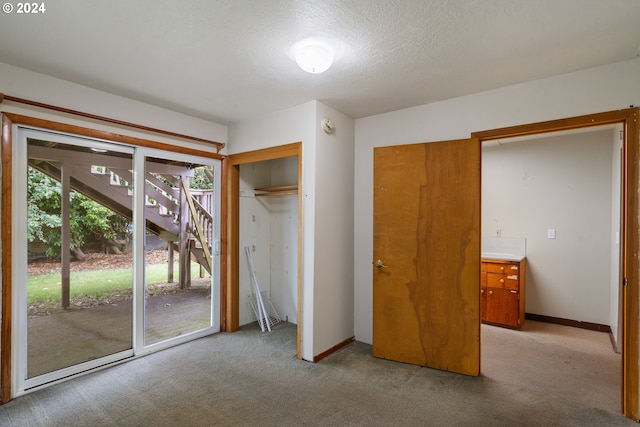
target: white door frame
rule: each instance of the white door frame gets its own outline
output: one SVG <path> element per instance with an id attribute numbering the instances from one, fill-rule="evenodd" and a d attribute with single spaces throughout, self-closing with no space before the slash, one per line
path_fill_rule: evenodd
<path id="1" fill-rule="evenodd" d="M 48 130 L 14 123 L 12 127 L 12 178 L 11 207 L 13 239 L 11 243 L 12 261 L 12 290 L 11 386 L 11 398 L 16 397 L 37 389 L 60 382 L 74 376 L 106 367 L 127 360 L 203 337 L 220 331 L 220 247 L 221 214 L 222 163 L 221 159 L 172 152 L 165 150 L 137 146 L 80 135 Z M 23 240 L 27 232 L 27 205 L 25 199 L 27 192 L 27 141 L 28 137 L 37 137 L 65 144 L 88 146 L 133 154 L 134 193 L 143 195 L 134 199 L 133 216 L 134 229 L 133 332 L 131 349 L 27 379 L 27 313 L 26 304 L 27 256 Z M 138 260 L 144 260 L 144 159 L 148 156 L 190 162 L 204 165 L 213 166 L 214 176 L 213 200 L 215 204 L 213 233 L 214 245 L 212 273 L 212 307 L 210 327 L 144 347 L 144 265 Z"/>

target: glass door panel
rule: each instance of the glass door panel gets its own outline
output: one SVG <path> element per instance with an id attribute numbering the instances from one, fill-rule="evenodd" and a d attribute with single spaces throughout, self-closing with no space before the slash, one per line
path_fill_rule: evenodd
<path id="1" fill-rule="evenodd" d="M 12 146 L 12 252 L 12 396 L 17 396 L 42 385 L 120 360 L 158 350 L 220 331 L 219 222 L 221 161 L 158 150 L 127 146 L 70 135 L 14 126 L 16 138 Z"/>
<path id="2" fill-rule="evenodd" d="M 27 277 L 20 311 L 26 319 L 26 355 L 24 379 L 30 379 L 132 349 L 132 313 L 133 263 L 129 245 L 131 232 L 132 206 L 132 152 L 122 152 L 119 146 L 80 139 L 42 136 L 27 138 L 26 197 L 26 233 L 21 238 L 26 248 Z M 56 378 L 46 377 L 25 385 L 36 385 Z"/>
<path id="3" fill-rule="evenodd" d="M 151 345 L 212 327 L 212 281 L 214 269 L 213 250 L 215 204 L 213 190 L 213 165 L 198 165 L 190 161 L 180 161 L 158 157 L 145 157 L 145 205 L 144 212 L 146 227 L 144 256 L 145 260 L 144 273 L 145 280 L 144 307 L 144 345 Z"/>

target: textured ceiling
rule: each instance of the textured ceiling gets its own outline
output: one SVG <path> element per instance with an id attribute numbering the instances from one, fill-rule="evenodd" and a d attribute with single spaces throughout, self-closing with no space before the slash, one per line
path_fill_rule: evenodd
<path id="1" fill-rule="evenodd" d="M 358 118 L 637 57 L 640 44 L 640 0 L 627 0 L 273 0 L 45 0 L 46 13 L 26 15 L 0 14 L 0 61 L 9 64 L 206 119 L 226 124 L 317 99 L 352 117 Z M 299 39 L 320 35 L 331 37 L 342 44 L 342 54 L 326 73 L 314 75 L 301 71 L 287 55 L 288 48 Z"/>

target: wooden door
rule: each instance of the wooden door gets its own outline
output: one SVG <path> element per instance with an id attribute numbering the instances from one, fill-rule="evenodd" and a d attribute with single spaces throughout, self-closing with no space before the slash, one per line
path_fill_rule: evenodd
<path id="1" fill-rule="evenodd" d="M 374 148 L 374 232 L 373 275 L 373 356 L 471 375 L 479 375 L 480 324 L 480 142 L 474 139 Z"/>

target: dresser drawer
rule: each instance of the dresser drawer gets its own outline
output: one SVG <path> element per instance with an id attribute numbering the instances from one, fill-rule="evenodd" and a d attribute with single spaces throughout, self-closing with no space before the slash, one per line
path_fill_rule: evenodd
<path id="1" fill-rule="evenodd" d="M 519 268 L 519 263 L 500 263 L 486 262 L 482 262 L 482 270 L 491 273 L 502 273 L 511 275 L 514 274 L 519 274 L 520 266 Z"/>
<path id="2" fill-rule="evenodd" d="M 517 274 L 486 273 L 486 286 L 489 287 L 500 288 L 514 290 L 519 290 L 519 275 Z"/>

